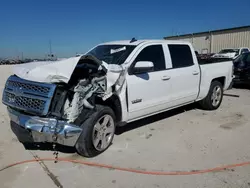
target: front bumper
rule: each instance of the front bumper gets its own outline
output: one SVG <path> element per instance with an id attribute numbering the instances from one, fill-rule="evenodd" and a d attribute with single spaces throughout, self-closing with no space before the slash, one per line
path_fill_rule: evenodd
<path id="1" fill-rule="evenodd" d="M 52 118 L 43 118 L 35 116 L 31 116 L 25 115 L 10 108 L 8 108 L 9 115 L 11 122 L 11 126 L 12 130 L 18 138 L 20 142 L 27 143 L 56 143 L 67 146 L 75 146 L 76 143 L 82 131 L 82 129 L 74 124 L 70 124 L 65 121 L 59 120 Z"/>

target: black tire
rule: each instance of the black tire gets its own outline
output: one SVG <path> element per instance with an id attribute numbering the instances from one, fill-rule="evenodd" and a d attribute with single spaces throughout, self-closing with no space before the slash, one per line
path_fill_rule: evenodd
<path id="1" fill-rule="evenodd" d="M 106 150 L 107 150 L 110 145 L 111 145 L 113 140 L 114 134 L 112 136 L 111 141 L 107 148 L 103 149 L 105 150 L 100 151 L 96 149 L 93 143 L 92 135 L 94 127 L 97 122 L 102 116 L 107 115 L 111 116 L 113 118 L 114 124 L 114 129 L 116 125 L 115 116 L 115 115 L 113 111 L 110 107 L 100 105 L 96 105 L 96 108 L 94 113 L 90 116 L 81 124 L 82 132 L 75 146 L 75 147 L 77 151 L 81 156 L 91 158 L 89 157 L 94 157 L 100 154 Z"/>
<path id="2" fill-rule="evenodd" d="M 210 87 L 209 91 L 207 95 L 204 99 L 199 102 L 200 105 L 202 109 L 207 110 L 215 110 L 219 108 L 221 104 L 223 97 L 223 87 L 221 83 L 222 82 L 217 81 L 213 81 L 210 86 Z M 212 101 L 211 97 L 212 98 L 213 91 L 216 87 L 220 87 L 221 91 L 221 96 L 218 104 L 217 105 L 213 105 Z"/>

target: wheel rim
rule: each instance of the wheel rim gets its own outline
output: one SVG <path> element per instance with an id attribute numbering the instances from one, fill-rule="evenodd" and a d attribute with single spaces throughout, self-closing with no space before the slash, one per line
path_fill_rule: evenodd
<path id="1" fill-rule="evenodd" d="M 211 98 L 212 104 L 214 107 L 218 106 L 221 100 L 222 96 L 222 91 L 220 87 L 218 86 L 216 86 L 213 90 L 213 92 Z"/>
<path id="2" fill-rule="evenodd" d="M 94 146 L 98 151 L 102 151 L 106 149 L 110 144 L 114 135 L 115 129 L 114 122 L 113 118 L 109 115 L 104 115 L 98 120 L 94 126 L 93 131 L 92 137 L 92 141 Z"/>

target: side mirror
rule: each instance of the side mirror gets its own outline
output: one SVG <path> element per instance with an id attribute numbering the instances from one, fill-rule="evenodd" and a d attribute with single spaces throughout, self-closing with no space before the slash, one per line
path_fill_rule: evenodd
<path id="1" fill-rule="evenodd" d="M 136 63 L 133 69 L 133 73 L 136 74 L 146 73 L 154 70 L 154 66 L 153 62 L 149 61 L 140 61 L 136 62 Z"/>

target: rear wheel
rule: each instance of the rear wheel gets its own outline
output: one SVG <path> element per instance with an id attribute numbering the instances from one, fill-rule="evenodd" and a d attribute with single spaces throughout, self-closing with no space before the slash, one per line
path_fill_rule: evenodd
<path id="1" fill-rule="evenodd" d="M 206 110 L 214 110 L 218 108 L 221 104 L 223 97 L 223 88 L 222 84 L 218 81 L 213 81 L 211 84 L 208 94 L 205 98 L 201 101 L 200 102 L 201 107 Z"/>
<path id="2" fill-rule="evenodd" d="M 94 157 L 105 151 L 112 143 L 115 131 L 115 116 L 113 111 L 110 107 L 98 105 L 96 107 L 96 112 L 94 112 L 86 121 L 85 120 L 81 126 L 83 130 L 76 144 L 76 149 L 79 154 L 85 157 Z"/>

